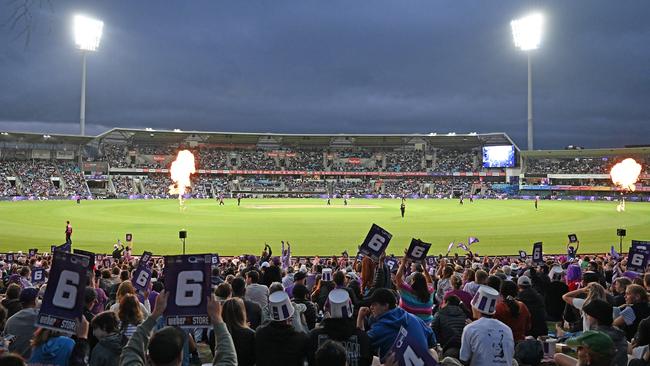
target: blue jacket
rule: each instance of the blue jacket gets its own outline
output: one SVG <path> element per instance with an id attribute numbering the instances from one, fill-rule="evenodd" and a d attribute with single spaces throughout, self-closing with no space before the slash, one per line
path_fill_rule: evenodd
<path id="1" fill-rule="evenodd" d="M 385 357 L 392 346 L 398 334 L 400 327 L 404 327 L 410 335 L 421 342 L 422 349 L 426 349 L 433 348 L 436 343 L 436 339 L 432 329 L 425 324 L 421 319 L 407 312 L 399 307 L 388 311 L 375 319 L 368 332 L 372 348 L 379 348 L 379 355 L 382 360 Z"/>
<path id="2" fill-rule="evenodd" d="M 75 341 L 68 337 L 63 336 L 59 336 L 50 339 L 45 343 L 33 349 L 31 357 L 29 360 L 29 364 L 53 365 L 62 366 L 67 366 L 68 364 L 75 345 Z"/>

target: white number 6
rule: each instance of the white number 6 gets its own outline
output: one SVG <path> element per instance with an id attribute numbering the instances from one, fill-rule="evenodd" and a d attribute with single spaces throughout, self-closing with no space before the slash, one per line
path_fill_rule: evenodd
<path id="1" fill-rule="evenodd" d="M 52 304 L 57 307 L 70 310 L 75 308 L 78 290 L 78 286 L 80 281 L 79 273 L 67 270 L 63 270 L 60 275 L 52 301 Z"/>
<path id="2" fill-rule="evenodd" d="M 644 255 L 637 253 L 635 253 L 632 258 L 632 262 L 631 260 L 632 265 L 636 266 L 638 267 L 643 266 L 643 261 L 645 257 Z"/>
<path id="3" fill-rule="evenodd" d="M 415 246 L 412 252 L 411 253 L 414 258 L 420 258 L 423 256 L 424 252 L 424 248 L 420 246 Z"/>
<path id="4" fill-rule="evenodd" d="M 181 307 L 198 306 L 201 302 L 203 297 L 202 292 L 203 272 L 198 270 L 191 271 L 183 271 L 178 274 L 175 301 L 176 305 Z"/>
<path id="5" fill-rule="evenodd" d="M 379 251 L 383 245 L 385 241 L 385 238 L 378 234 L 375 234 L 371 239 L 368 244 L 368 247 L 374 251 Z"/>
<path id="6" fill-rule="evenodd" d="M 145 271 L 144 270 L 140 272 L 137 279 L 136 278 L 136 283 L 142 287 L 145 287 L 147 283 L 149 276 L 149 274 Z"/>

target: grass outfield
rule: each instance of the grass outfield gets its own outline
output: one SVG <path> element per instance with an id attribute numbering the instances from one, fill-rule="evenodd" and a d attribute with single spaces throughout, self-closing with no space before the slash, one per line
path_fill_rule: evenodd
<path id="1" fill-rule="evenodd" d="M 73 247 L 101 253 L 110 252 L 118 237 L 123 240 L 125 233 L 133 233 L 135 254 L 147 249 L 156 254 L 172 254 L 182 252 L 178 232 L 182 227 L 188 231 L 187 247 L 189 253 L 216 252 L 226 256 L 261 252 L 265 241 L 273 245 L 274 255 L 280 252 L 280 240 L 291 241 L 293 255 L 332 255 L 347 250 L 354 253 L 373 222 L 394 234 L 388 252 L 400 254 L 414 236 L 433 244 L 432 253 L 444 252 L 450 240 L 466 242 L 468 236 L 477 236 L 481 241 L 472 247 L 481 254 L 516 254 L 520 248 L 530 252 L 533 241 L 543 241 L 546 253 L 564 253 L 568 234 L 575 232 L 581 241 L 580 252 L 606 252 L 611 245 L 619 243 L 614 231 L 619 227 L 628 229 L 628 239 L 650 240 L 650 203 L 628 203 L 626 212 L 618 213 L 614 202 L 543 201 L 536 212 L 532 201 L 508 200 L 480 200 L 460 206 L 457 200 L 407 200 L 406 218 L 400 218 L 399 200 L 374 200 L 352 199 L 346 208 L 339 199 L 329 207 L 320 199 L 244 199 L 240 208 L 231 198 L 221 207 L 213 200 L 188 200 L 186 211 L 180 212 L 177 200 L 107 200 L 85 201 L 78 205 L 72 201 L 38 201 L 0 202 L 0 252 L 23 250 L 34 247 L 49 251 L 50 245 L 63 243 L 65 221 L 70 220 L 73 227 Z"/>

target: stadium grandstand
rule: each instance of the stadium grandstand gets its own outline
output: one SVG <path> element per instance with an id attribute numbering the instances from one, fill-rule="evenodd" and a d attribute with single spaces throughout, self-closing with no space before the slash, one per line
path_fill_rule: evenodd
<path id="1" fill-rule="evenodd" d="M 0 195 L 1 199 L 102 198 L 168 198 L 169 166 L 179 150 L 188 149 L 195 155 L 197 172 L 193 176 L 192 197 L 202 198 L 242 194 L 252 197 L 273 197 L 352 196 L 369 198 L 386 196 L 453 197 L 468 195 L 493 198 L 539 196 L 545 197 L 570 196 L 581 199 L 615 198 L 617 189 L 611 183 L 608 172 L 614 164 L 631 156 L 645 167 L 631 200 L 646 198 L 650 190 L 649 174 L 650 148 L 520 151 L 506 133 L 353 135 L 247 133 L 144 130 L 115 128 L 97 136 L 53 135 L 7 132 L 0 134 Z M 495 167 L 486 167 L 483 151 L 491 146 L 512 146 L 514 153 L 513 162 Z"/>

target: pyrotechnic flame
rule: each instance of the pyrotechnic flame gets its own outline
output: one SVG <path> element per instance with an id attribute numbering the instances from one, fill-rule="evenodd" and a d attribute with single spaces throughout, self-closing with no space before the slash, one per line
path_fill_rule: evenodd
<path id="1" fill-rule="evenodd" d="M 170 169 L 170 175 L 174 184 L 169 186 L 169 194 L 178 194 L 179 203 L 182 207 L 183 203 L 183 195 L 191 185 L 190 174 L 195 173 L 195 160 L 193 154 L 187 150 L 178 151 L 177 159 L 172 162 Z"/>
<path id="2" fill-rule="evenodd" d="M 633 191 L 635 190 L 635 184 L 637 181 L 643 167 L 635 161 L 635 160 L 631 158 L 627 158 L 621 162 L 614 165 L 610 172 L 611 179 L 614 184 L 628 190 Z"/>

